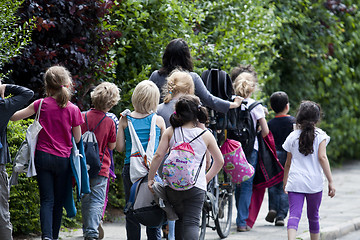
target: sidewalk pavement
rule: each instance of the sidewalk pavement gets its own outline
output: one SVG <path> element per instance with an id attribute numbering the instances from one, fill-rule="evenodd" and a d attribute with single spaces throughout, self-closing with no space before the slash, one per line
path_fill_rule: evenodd
<path id="1" fill-rule="evenodd" d="M 340 168 L 332 168 L 334 182 L 336 190 L 336 196 L 332 199 L 327 196 L 327 183 L 324 187 L 322 203 L 320 209 L 321 240 L 339 239 L 346 234 L 360 229 L 360 161 L 345 164 Z M 268 199 L 266 194 L 258 218 L 252 230 L 248 232 L 244 232 L 240 233 L 236 232 L 236 226 L 235 222 L 236 214 L 236 209 L 234 204 L 233 213 L 233 220 L 230 234 L 227 239 L 232 240 L 278 240 L 287 239 L 287 232 L 286 227 L 278 227 L 273 224 L 269 223 L 264 220 L 268 210 Z M 126 239 L 126 233 L 123 217 L 112 223 L 104 223 L 105 239 L 110 240 Z M 298 239 L 310 240 L 308 229 L 308 224 L 306 214 L 306 202 L 304 208 L 297 235 Z M 82 229 L 70 230 L 63 230 L 60 235 L 60 239 L 69 239 L 78 240 L 82 239 Z M 220 239 L 215 231 L 207 227 L 206 236 L 207 240 L 216 240 Z M 142 239 L 146 239 L 145 229 L 143 227 L 142 232 Z M 360 240 L 360 232 L 358 237 L 352 240 Z"/>

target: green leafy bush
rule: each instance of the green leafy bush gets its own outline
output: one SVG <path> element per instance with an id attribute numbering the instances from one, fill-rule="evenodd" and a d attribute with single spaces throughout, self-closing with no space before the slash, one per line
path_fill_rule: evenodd
<path id="1" fill-rule="evenodd" d="M 40 209 L 39 202 L 40 202 L 36 178 L 27 178 L 25 174 L 19 174 L 19 181 L 18 185 L 12 186 L 10 190 L 10 214 L 13 227 L 13 231 L 15 235 L 17 234 L 40 233 L 40 222 L 39 213 Z M 28 120 L 23 120 L 15 122 L 9 122 L 7 135 L 10 153 L 13 158 L 15 156 L 18 149 L 25 137 L 27 126 L 34 121 L 30 119 Z M 8 170 L 10 176 L 12 172 L 12 166 L 9 163 Z"/>
<path id="2" fill-rule="evenodd" d="M 75 82 L 75 86 L 77 93 L 74 100 L 82 110 L 88 109 L 89 105 L 83 99 L 91 84 L 95 84 L 109 75 L 111 76 L 111 59 L 109 55 L 109 49 L 116 39 L 120 36 L 119 32 L 104 29 L 103 25 L 106 25 L 106 16 L 110 7 L 112 6 L 112 1 L 92 0 L 61 0 L 48 2 L 40 0 L 24 0 L 19 11 L 19 15 L 23 22 L 30 18 L 34 18 L 34 26 L 32 30 L 32 41 L 18 57 L 12 59 L 9 63 L 4 66 L 3 72 L 10 71 L 9 78 L 9 82 L 18 84 L 34 90 L 36 99 L 43 95 L 43 81 L 42 76 L 46 69 L 53 65 L 59 64 L 68 68 Z"/>
<path id="3" fill-rule="evenodd" d="M 0 36 L 0 70 L 2 69 L 3 65 L 7 62 L 13 57 L 20 54 L 21 50 L 25 47 L 30 39 L 30 30 L 29 26 L 31 22 L 27 18 L 22 25 L 18 23 L 19 18 L 16 14 L 19 8 L 23 1 L 0 1 L 0 17 L 1 19 L 0 24 L 0 28 L 2 33 Z"/>
<path id="4" fill-rule="evenodd" d="M 281 26 L 278 30 L 278 37 L 274 45 L 278 55 L 268 70 L 274 77 L 265 79 L 264 92 L 267 97 L 274 91 L 281 90 L 288 92 L 293 114 L 301 100 L 306 99 L 319 102 L 323 109 L 324 115 L 323 120 L 320 126 L 331 136 L 331 142 L 328 148 L 329 159 L 334 163 L 340 163 L 346 159 L 359 159 L 360 153 L 356 150 L 360 148 L 358 132 L 360 132 L 359 115 L 359 96 L 360 91 L 359 78 L 360 69 L 359 59 L 360 55 L 359 44 L 356 40 L 360 35 L 360 27 L 356 23 L 360 16 L 357 6 L 358 1 L 325 1 L 304 1 L 274 1 L 276 8 L 275 15 L 281 20 Z"/>

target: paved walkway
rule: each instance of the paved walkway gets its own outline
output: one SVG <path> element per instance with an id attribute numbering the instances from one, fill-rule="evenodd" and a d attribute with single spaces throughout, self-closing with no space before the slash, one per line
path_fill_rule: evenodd
<path id="1" fill-rule="evenodd" d="M 336 189 L 336 196 L 331 200 L 327 195 L 327 184 L 324 189 L 323 199 L 320 210 L 321 240 L 339 239 L 348 233 L 360 229 L 360 161 L 357 162 L 349 163 L 340 168 L 332 169 L 333 176 Z M 230 235 L 227 239 L 232 240 L 276 240 L 287 239 L 287 234 L 286 227 L 277 227 L 272 224 L 265 221 L 264 219 L 267 213 L 268 204 L 267 203 L 267 193 L 265 198 L 256 223 L 251 231 L 243 233 L 236 233 L 235 216 L 235 207 L 234 205 L 233 222 Z M 126 233 L 123 218 L 115 223 L 104 223 L 105 239 L 112 240 L 126 239 Z M 309 240 L 308 226 L 306 214 L 306 203 L 304 209 L 298 231 L 298 239 Z M 83 239 L 81 229 L 70 231 L 65 229 L 61 234 L 61 239 L 69 239 L 78 240 Z M 215 231 L 208 228 L 206 234 L 206 239 L 211 240 L 220 239 Z M 360 240 L 360 231 L 359 234 L 353 240 Z M 147 239 L 143 230 L 142 239 Z"/>

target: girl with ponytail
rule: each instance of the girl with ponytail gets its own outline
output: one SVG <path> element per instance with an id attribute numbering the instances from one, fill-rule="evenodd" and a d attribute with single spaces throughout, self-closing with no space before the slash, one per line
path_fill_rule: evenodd
<path id="1" fill-rule="evenodd" d="M 199 98 L 192 95 L 185 95 L 180 97 L 175 106 L 175 111 L 170 118 L 171 127 L 167 128 L 160 140 L 159 146 L 152 161 L 148 176 L 148 185 L 150 190 L 153 191 L 154 179 L 156 173 L 163 159 L 169 148 L 171 149 L 175 144 L 183 141 L 188 143 L 193 140 L 190 144 L 195 154 L 195 160 L 199 166 L 207 149 L 213 158 L 213 165 L 206 174 L 205 168 L 205 164 L 202 165 L 196 182 L 192 188 L 182 191 L 177 191 L 170 187 L 166 181 L 164 181 L 166 194 L 168 200 L 174 208 L 179 219 L 175 222 L 175 239 L 182 239 L 197 240 L 199 237 L 199 228 L 201 212 L 205 196 L 207 183 L 219 172 L 223 165 L 223 158 L 219 148 L 214 137 L 209 131 L 205 131 L 198 126 L 206 123 L 208 119 L 207 111 L 205 107 L 201 106 Z"/>
<path id="2" fill-rule="evenodd" d="M 288 136 L 283 145 L 284 150 L 288 152 L 284 170 L 284 191 L 288 193 L 289 205 L 289 218 L 287 227 L 289 240 L 295 240 L 298 226 L 301 217 L 304 200 L 306 197 L 307 205 L 307 214 L 309 222 L 309 229 L 311 240 L 318 240 L 320 236 L 319 215 L 319 209 L 322 197 L 323 183 L 324 173 L 328 181 L 328 194 L 331 198 L 335 196 L 335 189 L 333 183 L 329 162 L 326 153 L 326 147 L 331 138 L 322 130 L 315 125 L 320 121 L 321 111 L 319 104 L 311 101 L 303 101 L 300 106 L 296 118 L 296 129 Z"/>
<path id="3" fill-rule="evenodd" d="M 40 107 L 40 114 L 39 121 L 43 129 L 39 132 L 35 155 L 35 165 L 37 173 L 37 179 L 40 195 L 40 218 L 42 235 L 42 239 L 58 239 L 59 231 L 61 224 L 65 193 L 67 188 L 65 183 L 71 174 L 70 157 L 72 146 L 72 137 L 73 135 L 77 144 L 80 140 L 81 136 L 81 130 L 80 126 L 84 121 L 81 115 L 80 109 L 69 101 L 72 95 L 72 85 L 73 85 L 70 73 L 67 69 L 61 66 L 52 66 L 45 72 L 44 77 L 46 97 L 35 101 L 26 108 L 16 112 L 10 120 L 15 121 L 29 117 L 36 113 Z"/>

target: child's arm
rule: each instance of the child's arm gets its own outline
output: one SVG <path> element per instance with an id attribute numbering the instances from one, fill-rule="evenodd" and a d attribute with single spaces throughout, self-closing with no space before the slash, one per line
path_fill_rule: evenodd
<path id="1" fill-rule="evenodd" d="M 113 150 L 116 146 L 116 141 L 117 133 L 116 131 L 117 127 L 116 129 L 116 124 L 113 118 L 109 117 L 114 121 L 112 121 L 113 125 L 109 130 L 109 133 L 107 146 L 109 150 Z M 115 114 L 114 117 L 116 118 Z M 109 115 L 107 114 L 106 114 L 107 116 Z"/>
<path id="2" fill-rule="evenodd" d="M 12 121 L 16 121 L 32 116 L 35 112 L 34 103 L 31 104 L 27 107 L 14 113 L 12 117 L 9 119 Z"/>
<path id="3" fill-rule="evenodd" d="M 285 190 L 285 189 L 287 182 L 289 171 L 291 164 L 292 154 L 289 152 L 287 152 L 287 157 L 286 162 L 284 168 L 283 186 L 283 189 L 286 194 L 288 193 Z"/>
<path id="4" fill-rule="evenodd" d="M 154 178 L 157 171 L 169 147 L 169 142 L 173 133 L 173 129 L 174 128 L 170 127 L 165 130 L 165 131 L 163 135 L 160 140 L 159 145 L 152 160 L 148 176 L 148 186 L 151 192 L 153 192 L 152 185 L 153 187 L 154 182 Z"/>
<path id="5" fill-rule="evenodd" d="M 72 128 L 72 133 L 74 137 L 76 143 L 80 143 L 79 142 L 81 138 L 81 125 L 77 126 Z"/>
<path id="6" fill-rule="evenodd" d="M 269 129 L 265 118 L 260 118 L 259 121 L 259 123 L 261 127 L 261 131 L 262 137 L 264 137 L 268 135 L 269 131 Z"/>
<path id="7" fill-rule="evenodd" d="M 156 124 L 160 129 L 160 135 L 161 137 L 164 133 L 166 129 L 165 121 L 164 121 L 163 117 L 162 117 L 158 115 L 156 119 Z"/>
<path id="8" fill-rule="evenodd" d="M 116 142 L 111 143 L 109 142 L 108 141 L 108 146 L 109 150 L 113 150 L 116 146 Z"/>
<path id="9" fill-rule="evenodd" d="M 118 131 L 116 141 L 116 149 L 119 153 L 120 152 L 124 151 L 125 147 L 125 136 L 124 129 L 125 129 L 127 125 L 127 121 L 126 117 L 121 116 L 119 123 Z"/>
<path id="10" fill-rule="evenodd" d="M 213 158 L 213 163 L 210 169 L 206 174 L 206 179 L 207 183 L 218 173 L 223 166 L 224 162 L 223 156 L 221 152 L 213 135 L 208 131 L 202 136 L 207 144 L 207 148 Z"/>
<path id="11" fill-rule="evenodd" d="M 211 156 L 209 151 L 207 149 L 206 153 L 206 157 L 205 155 L 206 161 L 206 171 L 208 171 L 211 166 Z"/>
<path id="12" fill-rule="evenodd" d="M 319 148 L 318 155 L 320 164 L 328 181 L 328 196 L 332 197 L 331 198 L 335 196 L 335 191 L 336 191 L 333 185 L 333 183 L 332 176 L 328 159 L 326 153 L 326 141 L 325 139 L 320 143 Z"/>

